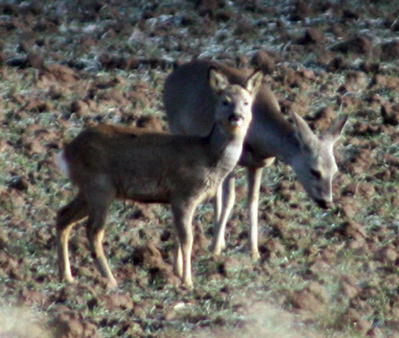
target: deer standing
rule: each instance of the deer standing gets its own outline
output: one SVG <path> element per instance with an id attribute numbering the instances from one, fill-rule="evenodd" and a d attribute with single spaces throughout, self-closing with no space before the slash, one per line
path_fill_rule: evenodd
<path id="1" fill-rule="evenodd" d="M 346 121 L 346 116 L 339 118 L 319 137 L 314 134 L 304 119 L 295 113 L 291 113 L 294 124 L 290 124 L 281 113 L 279 105 L 273 93 L 267 85 L 263 84 L 254 100 L 252 109 L 253 115 L 253 120 L 247 134 L 242 155 L 238 164 L 247 167 L 249 217 L 250 221 L 250 232 L 251 254 L 254 259 L 259 259 L 258 240 L 258 205 L 262 171 L 264 166 L 271 164 L 275 157 L 291 166 L 296 173 L 300 182 L 311 198 L 324 208 L 328 208 L 332 203 L 332 181 L 337 169 L 333 148 L 342 131 Z M 180 66 L 169 75 L 165 83 L 163 99 L 171 132 L 175 134 L 192 135 L 206 135 L 214 124 L 217 99 L 207 80 L 207 75 L 209 68 L 216 68 L 228 78 L 231 83 L 242 84 L 248 76 L 246 71 L 237 69 L 209 60 L 196 60 Z M 212 247 L 214 255 L 219 255 L 225 246 L 225 227 L 233 206 L 235 198 L 235 179 L 231 172 L 217 191 L 215 218 L 216 222 L 214 239 Z"/>
<path id="2" fill-rule="evenodd" d="M 58 264 L 61 279 L 73 282 L 68 253 L 68 238 L 74 223 L 87 216 L 86 230 L 92 255 L 102 275 L 107 278 L 110 286 L 115 287 L 117 283 L 107 262 L 102 245 L 107 209 L 114 199 L 126 199 L 148 203 L 170 203 L 178 239 L 174 264 L 174 271 L 181 278 L 185 286 L 192 287 L 191 264 L 191 255 L 193 239 L 192 228 L 193 214 L 198 204 L 209 195 L 212 195 L 223 180 L 235 167 L 241 155 L 244 138 L 252 117 L 251 109 L 253 98 L 262 84 L 263 75 L 258 71 L 239 84 L 230 84 L 229 80 L 217 70 L 210 68 L 206 76 L 209 87 L 217 98 L 215 104 L 215 113 L 212 124 L 205 136 L 188 136 L 164 134 L 105 124 L 86 129 L 65 147 L 59 158 L 60 166 L 72 180 L 79 190 L 75 199 L 59 211 L 57 217 L 57 236 Z"/>

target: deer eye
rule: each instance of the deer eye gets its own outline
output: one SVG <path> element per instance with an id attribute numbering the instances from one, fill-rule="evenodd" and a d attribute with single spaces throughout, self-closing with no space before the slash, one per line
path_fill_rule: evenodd
<path id="1" fill-rule="evenodd" d="M 223 107 L 224 106 L 228 106 L 230 103 L 230 101 L 226 99 L 225 98 L 222 102 Z"/>
<path id="2" fill-rule="evenodd" d="M 310 172 L 313 177 L 317 179 L 320 179 L 321 177 L 322 176 L 320 171 L 319 170 L 311 169 Z"/>

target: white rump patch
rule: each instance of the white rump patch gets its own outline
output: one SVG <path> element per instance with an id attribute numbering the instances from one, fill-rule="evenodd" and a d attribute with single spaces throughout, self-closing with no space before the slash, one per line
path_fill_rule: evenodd
<path id="1" fill-rule="evenodd" d="M 69 166 L 65 158 L 64 154 L 64 150 L 63 150 L 56 155 L 56 161 L 59 168 L 61 172 L 65 175 L 69 177 L 70 175 L 70 171 Z"/>

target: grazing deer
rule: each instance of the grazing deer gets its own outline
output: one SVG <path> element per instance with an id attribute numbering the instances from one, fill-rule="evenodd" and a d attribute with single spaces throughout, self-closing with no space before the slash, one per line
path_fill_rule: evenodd
<path id="1" fill-rule="evenodd" d="M 252 109 L 253 115 L 253 120 L 247 134 L 242 155 L 239 164 L 247 167 L 248 189 L 248 202 L 250 221 L 250 232 L 251 252 L 254 259 L 259 259 L 258 242 L 258 205 L 262 171 L 263 167 L 272 163 L 275 157 L 292 166 L 305 190 L 321 207 L 328 208 L 332 202 L 332 179 L 337 170 L 333 149 L 334 145 L 341 133 L 346 121 L 346 115 L 336 120 L 323 135 L 317 137 L 302 118 L 294 112 L 292 116 L 293 124 L 289 123 L 280 112 L 279 104 L 268 86 L 263 84 L 254 101 Z M 165 83 L 163 99 L 171 132 L 176 134 L 193 135 L 206 135 L 214 123 L 217 98 L 207 80 L 208 68 L 216 68 L 228 78 L 231 83 L 243 84 L 247 76 L 246 71 L 237 69 L 209 60 L 196 60 L 179 67 L 170 74 Z M 232 173 L 227 176 L 222 185 L 218 190 L 216 201 L 216 223 L 213 245 L 213 253 L 218 256 L 225 245 L 224 234 L 227 221 L 235 200 L 235 181 Z"/>
<path id="2" fill-rule="evenodd" d="M 72 142 L 65 147 L 59 158 L 60 165 L 78 188 L 79 192 L 73 201 L 59 211 L 57 217 L 57 247 L 60 278 L 73 283 L 68 254 L 68 238 L 74 223 L 88 216 L 86 227 L 90 248 L 96 263 L 102 275 L 107 278 L 111 287 L 115 287 L 117 283 L 111 271 L 103 251 L 104 224 L 109 204 L 116 198 L 151 203 L 167 203 L 171 204 L 178 240 L 174 266 L 175 273 L 181 278 L 185 286 L 192 287 L 191 266 L 191 255 L 193 238 L 192 229 L 193 214 L 198 204 L 209 195 L 213 194 L 225 177 L 237 164 L 241 154 L 245 135 L 252 117 L 251 109 L 253 98 L 262 84 L 263 76 L 261 72 L 256 72 L 240 84 L 230 84 L 228 79 L 220 72 L 212 68 L 208 70 L 207 80 L 217 98 L 212 126 L 206 136 L 188 136 L 164 134 L 105 124 L 89 128 L 80 133 Z"/>

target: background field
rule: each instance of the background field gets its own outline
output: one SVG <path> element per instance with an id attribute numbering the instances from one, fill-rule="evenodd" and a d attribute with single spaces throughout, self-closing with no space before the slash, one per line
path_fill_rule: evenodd
<path id="1" fill-rule="evenodd" d="M 399 335 L 399 129 L 399 3 L 395 1 L 216 1 L 73 1 L 1 1 L 0 9 L 0 337 L 254 337 L 386 337 Z M 209 253 L 213 214 L 211 204 L 204 204 L 198 211 L 195 219 L 196 239 L 193 261 L 196 287 L 193 293 L 180 289 L 177 278 L 172 274 L 173 230 L 168 207 L 114 202 L 109 216 L 105 247 L 120 288 L 109 292 L 90 258 L 83 227 L 76 227 L 71 240 L 71 262 L 79 284 L 71 286 L 57 281 L 54 222 L 56 211 L 73 197 L 74 189 L 58 171 L 54 162 L 55 154 L 89 122 L 109 122 L 166 129 L 161 99 L 163 81 L 176 64 L 197 57 L 207 57 L 241 66 L 256 65 L 264 70 L 285 114 L 293 110 L 305 117 L 314 128 L 323 130 L 337 115 L 349 114 L 349 124 L 335 151 L 340 171 L 334 182 L 335 207 L 327 211 L 319 209 L 304 193 L 291 169 L 280 162 L 265 170 L 260 203 L 260 261 L 255 263 L 250 260 L 248 245 L 248 222 L 245 206 L 246 187 L 243 168 L 238 168 L 237 204 L 228 226 L 227 250 L 216 261 Z"/>

